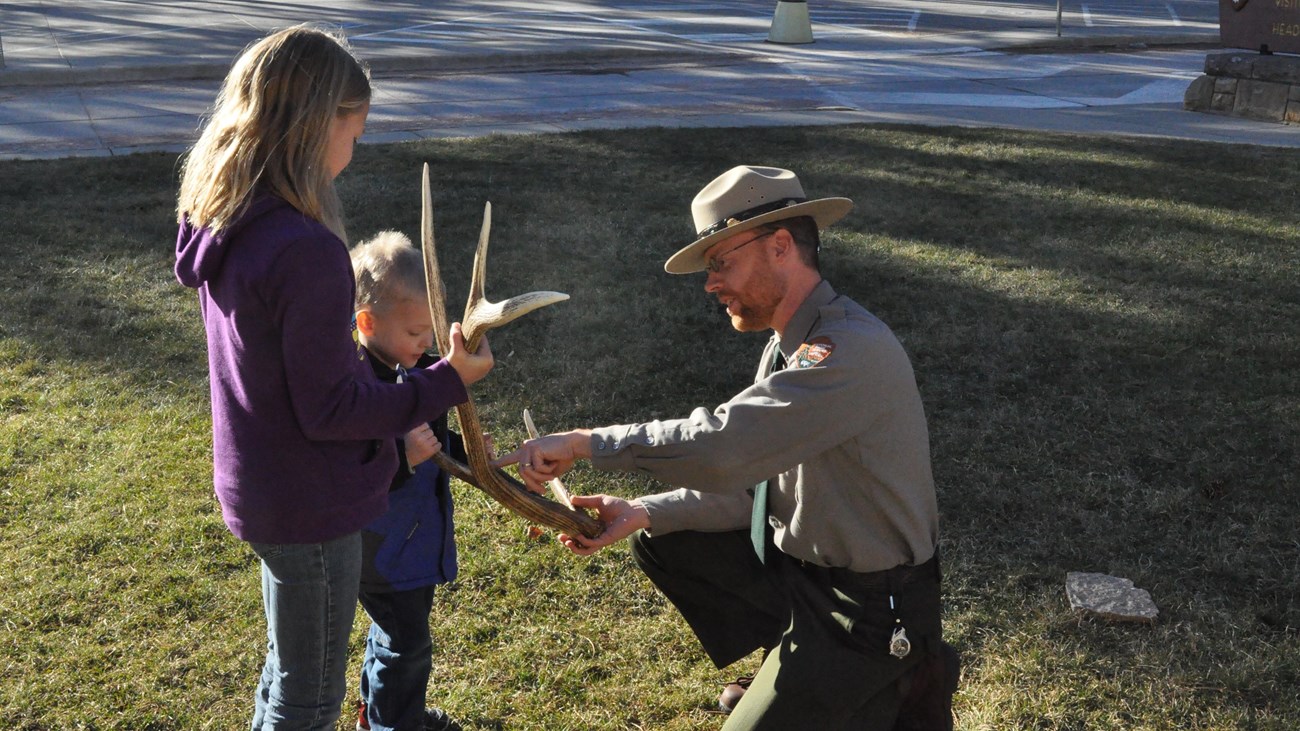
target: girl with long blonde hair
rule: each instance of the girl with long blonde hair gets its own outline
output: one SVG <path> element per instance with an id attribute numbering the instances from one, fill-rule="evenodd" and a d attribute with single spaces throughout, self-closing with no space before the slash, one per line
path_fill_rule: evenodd
<path id="1" fill-rule="evenodd" d="M 178 200 L 177 279 L 198 291 L 207 336 L 212 404 L 215 490 L 228 528 L 260 557 L 268 636 L 267 653 L 255 699 L 252 729 L 333 729 L 344 697 L 347 645 L 357 602 L 361 557 L 360 530 L 386 511 L 389 482 L 397 466 L 395 439 L 466 399 L 466 387 L 486 375 L 494 363 L 489 349 L 466 352 L 458 324 L 452 326 L 452 352 L 426 369 L 413 369 L 403 384 L 381 384 L 352 336 L 354 281 L 334 179 L 349 163 L 367 118 L 371 91 L 368 72 L 340 36 L 305 24 L 278 31 L 249 46 L 231 67 L 206 128 L 185 158 Z"/>

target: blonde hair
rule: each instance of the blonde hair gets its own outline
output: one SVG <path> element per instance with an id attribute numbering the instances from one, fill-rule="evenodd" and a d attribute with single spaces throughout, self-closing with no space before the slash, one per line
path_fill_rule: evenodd
<path id="1" fill-rule="evenodd" d="M 188 218 L 193 225 L 219 231 L 236 221 L 259 189 L 275 194 L 306 215 L 319 221 L 346 242 L 339 201 L 325 159 L 333 119 L 362 111 L 371 94 L 368 68 L 356 58 L 341 35 L 307 24 L 282 29 L 250 45 L 234 63 L 217 98 L 212 116 L 184 162 L 178 204 L 178 219 Z"/>
<path id="2" fill-rule="evenodd" d="M 381 310 L 399 301 L 410 299 L 424 299 L 427 292 L 421 251 L 417 249 L 408 237 L 397 231 L 383 231 L 351 249 L 351 259 L 356 280 L 356 307 L 360 309 L 364 307 Z"/>

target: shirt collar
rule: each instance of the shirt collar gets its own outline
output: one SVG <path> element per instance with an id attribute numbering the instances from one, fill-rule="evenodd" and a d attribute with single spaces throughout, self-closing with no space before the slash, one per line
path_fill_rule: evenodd
<path id="1" fill-rule="evenodd" d="M 816 324 L 820 314 L 820 308 L 830 303 L 837 295 L 827 280 L 823 279 L 802 302 L 787 324 L 781 338 L 780 348 L 784 357 L 788 359 L 806 340 Z"/>

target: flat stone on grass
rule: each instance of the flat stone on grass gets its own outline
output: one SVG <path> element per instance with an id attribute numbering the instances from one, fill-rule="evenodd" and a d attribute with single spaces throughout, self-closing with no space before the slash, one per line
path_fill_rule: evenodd
<path id="1" fill-rule="evenodd" d="M 1075 611 L 1094 615 L 1108 620 L 1153 623 L 1158 614 L 1158 610 L 1147 590 L 1136 588 L 1131 580 L 1097 573 L 1067 572 L 1066 588 L 1071 607 Z"/>

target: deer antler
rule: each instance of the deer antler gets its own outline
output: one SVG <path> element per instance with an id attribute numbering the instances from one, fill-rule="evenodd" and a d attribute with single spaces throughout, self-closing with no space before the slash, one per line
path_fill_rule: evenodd
<path id="1" fill-rule="evenodd" d="M 535 523 L 570 533 L 596 538 L 603 530 L 603 524 L 588 514 L 533 494 L 521 483 L 503 471 L 492 467 L 483 442 L 483 432 L 472 397 L 456 408 L 469 461 L 468 467 L 440 451 L 435 457 L 436 463 L 450 474 L 478 488 L 512 511 Z M 468 350 L 474 351 L 487 330 L 507 323 L 541 307 L 568 299 L 568 295 L 556 292 L 532 292 L 497 303 L 488 302 L 484 296 L 486 273 L 486 256 L 491 223 L 491 206 L 488 202 L 484 215 L 466 310 L 462 323 L 464 339 Z M 446 315 L 445 294 L 435 251 L 428 163 L 423 167 L 421 236 L 430 311 L 439 348 L 444 354 L 450 351 L 448 319 Z"/>
<path id="2" fill-rule="evenodd" d="M 572 508 L 571 495 L 558 476 L 548 482 L 552 494 L 559 502 L 567 507 Z M 529 410 L 526 407 L 523 411 L 523 418 L 527 433 L 530 439 L 538 439 L 540 435 L 534 424 Z"/>

